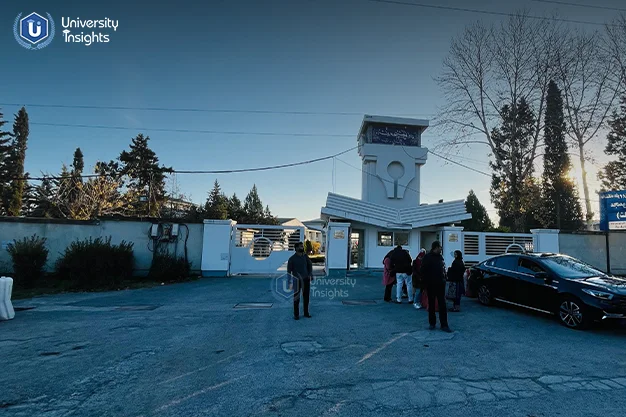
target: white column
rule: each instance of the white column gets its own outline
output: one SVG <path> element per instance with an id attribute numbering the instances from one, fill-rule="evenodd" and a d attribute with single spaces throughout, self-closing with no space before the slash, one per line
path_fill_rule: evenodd
<path id="1" fill-rule="evenodd" d="M 555 229 L 532 229 L 531 232 L 533 236 L 533 252 L 554 253 L 559 253 L 559 230 Z"/>
<path id="2" fill-rule="evenodd" d="M 329 222 L 327 228 L 326 262 L 326 272 L 328 276 L 345 276 L 348 268 L 348 262 L 350 239 L 349 233 L 350 223 Z"/>
<path id="3" fill-rule="evenodd" d="M 202 276 L 207 277 L 224 277 L 228 276 L 230 263 L 230 259 L 231 237 L 233 232 L 233 228 L 236 222 L 231 220 L 204 220 L 203 235 L 202 260 L 201 263 Z"/>
<path id="4" fill-rule="evenodd" d="M 459 226 L 445 226 L 441 228 L 443 252 L 442 253 L 445 262 L 448 267 L 451 265 L 454 259 L 454 251 L 458 250 L 463 251 L 463 241 L 462 232 L 464 228 Z"/>
<path id="5" fill-rule="evenodd" d="M 13 279 L 9 277 L 0 277 L 0 321 L 9 320 L 13 319 L 15 317 L 15 313 L 11 301 L 12 290 L 13 284 Z"/>

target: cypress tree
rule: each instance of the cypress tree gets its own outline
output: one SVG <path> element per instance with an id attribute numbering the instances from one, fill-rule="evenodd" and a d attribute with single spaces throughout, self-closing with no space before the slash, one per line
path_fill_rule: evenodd
<path id="1" fill-rule="evenodd" d="M 27 142 L 29 134 L 29 120 L 26 110 L 23 106 L 17 114 L 13 126 L 13 140 L 11 164 L 12 177 L 11 188 L 11 195 L 8 210 L 8 216 L 20 216 L 22 210 L 24 193 L 26 182 L 24 178 L 24 168 L 27 146 Z"/>
<path id="2" fill-rule="evenodd" d="M 536 119 L 527 101 L 522 98 L 516 104 L 503 106 L 501 111 L 502 117 L 501 126 L 493 130 L 491 135 L 498 158 L 490 164 L 493 171 L 490 195 L 500 217 L 500 226 L 508 227 L 514 232 L 525 232 L 536 223 L 537 198 L 538 192 L 533 176 L 532 153 Z"/>
<path id="3" fill-rule="evenodd" d="M 8 123 L 8 121 L 4 119 L 4 115 L 0 111 L 0 197 L 2 201 L 1 215 L 6 215 L 8 211 L 8 207 L 10 199 L 10 190 L 12 174 L 11 163 L 12 158 L 11 157 L 11 133 L 4 130 L 4 125 Z"/>
<path id="4" fill-rule="evenodd" d="M 542 226 L 546 228 L 552 228 L 572 230 L 580 229 L 583 225 L 582 216 L 582 210 L 575 185 L 572 179 L 568 176 L 572 166 L 566 141 L 566 128 L 563 110 L 563 98 L 560 90 L 555 82 L 551 80 L 549 84 L 546 99 L 544 138 L 545 148 L 542 181 L 542 197 L 540 217 Z"/>

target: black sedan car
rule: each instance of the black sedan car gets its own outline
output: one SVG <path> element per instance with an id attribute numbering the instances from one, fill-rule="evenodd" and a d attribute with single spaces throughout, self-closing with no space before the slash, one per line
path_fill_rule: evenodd
<path id="1" fill-rule="evenodd" d="M 477 295 L 480 302 L 485 305 L 490 305 L 495 301 L 507 303 L 557 316 L 562 324 L 570 328 L 583 329 L 598 320 L 626 318 L 626 279 L 610 276 L 579 260 L 565 255 L 545 253 L 525 253 L 523 254 L 509 254 L 493 257 L 473 267 L 469 279 L 470 286 Z"/>

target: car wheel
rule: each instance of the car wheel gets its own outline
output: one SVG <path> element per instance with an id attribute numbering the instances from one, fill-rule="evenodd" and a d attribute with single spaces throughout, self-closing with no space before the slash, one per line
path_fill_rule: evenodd
<path id="1" fill-rule="evenodd" d="M 559 307 L 558 316 L 561 323 L 568 328 L 580 330 L 588 328 L 589 323 L 589 317 L 588 310 L 584 304 L 581 301 L 574 297 L 564 297 L 561 301 Z"/>
<path id="2" fill-rule="evenodd" d="M 478 298 L 480 303 L 484 305 L 491 305 L 493 300 L 493 298 L 491 293 L 487 285 L 481 285 L 478 290 Z"/>

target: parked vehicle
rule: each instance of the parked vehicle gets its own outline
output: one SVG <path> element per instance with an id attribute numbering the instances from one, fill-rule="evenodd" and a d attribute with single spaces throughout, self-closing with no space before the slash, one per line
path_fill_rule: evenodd
<path id="1" fill-rule="evenodd" d="M 545 313 L 556 315 L 562 324 L 572 329 L 583 329 L 589 327 L 595 320 L 626 319 L 626 279 L 608 275 L 582 261 L 562 254 L 540 253 L 503 254 L 489 259 L 471 268 L 469 285 L 477 294 L 479 301 L 485 305 L 491 305 L 495 301 L 507 303 Z"/>

